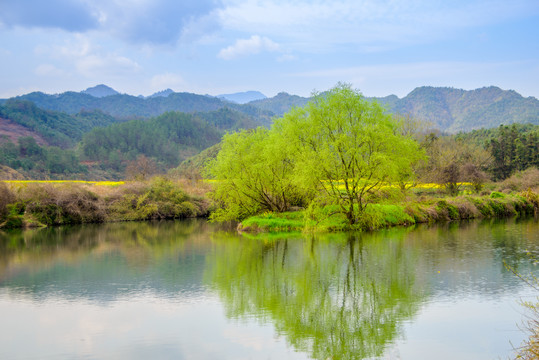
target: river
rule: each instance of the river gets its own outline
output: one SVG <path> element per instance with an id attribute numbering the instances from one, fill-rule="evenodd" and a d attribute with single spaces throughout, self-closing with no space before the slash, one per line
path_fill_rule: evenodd
<path id="1" fill-rule="evenodd" d="M 459 222 L 411 228 L 396 228 L 370 233 L 347 233 L 323 235 L 242 236 L 201 220 L 103 224 L 0 232 L 0 359 L 439 359 L 496 359 L 510 357 L 528 334 L 523 328 L 526 312 L 520 301 L 536 301 L 538 293 L 505 268 L 504 262 L 524 275 L 539 273 L 533 257 L 539 258 L 539 222 L 532 218 Z"/>

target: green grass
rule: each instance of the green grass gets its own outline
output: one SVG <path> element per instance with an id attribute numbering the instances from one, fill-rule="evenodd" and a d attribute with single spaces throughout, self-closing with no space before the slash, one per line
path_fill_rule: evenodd
<path id="1" fill-rule="evenodd" d="M 241 223 L 240 230 L 247 232 L 285 232 L 290 231 L 333 232 L 353 230 L 366 231 L 395 226 L 406 226 L 421 223 L 490 217 L 505 217 L 519 215 L 533 214 L 538 202 L 536 194 L 507 194 L 493 193 L 487 196 L 470 196 L 450 197 L 442 199 L 436 198 L 430 198 L 420 201 L 397 204 L 368 204 L 361 216 L 355 224 L 350 225 L 338 205 L 312 206 L 303 211 L 280 213 L 266 213 L 248 218 Z"/>
<path id="2" fill-rule="evenodd" d="M 303 230 L 304 225 L 304 212 L 300 211 L 295 212 L 290 212 L 278 213 L 268 212 L 248 218 L 241 223 L 240 230 L 244 231 L 255 232 L 261 231 L 266 232 L 299 231 Z"/>

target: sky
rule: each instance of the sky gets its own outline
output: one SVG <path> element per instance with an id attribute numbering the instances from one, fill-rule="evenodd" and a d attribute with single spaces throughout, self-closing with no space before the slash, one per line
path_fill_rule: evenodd
<path id="1" fill-rule="evenodd" d="M 307 97 L 314 91 L 325 91 L 340 82 L 347 82 L 367 96 L 406 95 L 418 86 L 442 86 L 469 90 L 493 85 L 539 99 L 539 0 L 290 0 L 0 0 L 0 99 L 37 91 L 53 94 L 68 91 L 80 91 L 98 84 L 105 84 L 122 93 L 145 96 L 169 88 L 175 91 L 214 95 L 254 90 L 260 91 L 270 98 L 281 91 Z"/>

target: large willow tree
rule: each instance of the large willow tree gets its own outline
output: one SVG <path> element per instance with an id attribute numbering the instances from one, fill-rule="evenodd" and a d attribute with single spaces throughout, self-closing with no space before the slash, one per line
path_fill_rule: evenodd
<path id="1" fill-rule="evenodd" d="M 276 122 L 273 129 L 284 137 L 295 160 L 297 183 L 317 190 L 339 205 L 351 225 L 358 222 L 369 201 L 367 196 L 392 182 L 401 181 L 412 174 L 411 165 L 424 156 L 416 141 L 409 136 L 403 135 L 400 122 L 377 103 L 366 100 L 358 91 L 345 84 L 339 84 L 328 92 L 316 95 L 304 108 L 295 108 Z"/>
<path id="2" fill-rule="evenodd" d="M 285 211 L 292 205 L 300 203 L 306 204 L 312 199 L 321 194 L 333 204 L 337 204 L 340 212 L 346 216 L 350 225 L 358 223 L 369 201 L 368 195 L 393 181 L 402 181 L 412 174 L 411 165 L 424 155 L 417 142 L 403 132 L 400 123 L 377 103 L 368 101 L 356 90 L 345 84 L 340 84 L 327 92 L 315 95 L 314 99 L 303 108 L 295 108 L 276 121 L 269 131 L 262 129 L 231 134 L 224 137 L 221 150 L 217 157 L 208 167 L 209 172 L 217 181 L 214 196 L 222 206 L 213 216 L 219 220 L 234 219 L 238 220 L 263 211 Z"/>

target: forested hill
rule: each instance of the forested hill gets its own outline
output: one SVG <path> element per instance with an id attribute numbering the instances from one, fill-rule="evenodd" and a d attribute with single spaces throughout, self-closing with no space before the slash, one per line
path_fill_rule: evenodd
<path id="1" fill-rule="evenodd" d="M 502 124 L 525 123 L 539 124 L 539 100 L 532 97 L 525 98 L 513 90 L 505 91 L 497 87 L 487 87 L 470 91 L 448 88 L 421 87 L 414 90 L 404 98 L 398 100 L 393 103 L 392 99 L 386 102 L 392 111 L 405 114 L 409 114 L 436 124 L 440 129 L 452 133 L 456 133 L 460 131 L 468 131 L 476 129 L 497 127 Z M 380 99 L 382 103 L 385 99 Z"/>
<path id="2" fill-rule="evenodd" d="M 75 114 L 68 114 L 55 111 L 45 110 L 39 108 L 33 103 L 29 101 L 13 100 L 9 100 L 4 105 L 0 105 L 0 118 L 3 119 L 0 125 L 0 132 L 13 140 L 20 136 L 31 136 L 39 143 L 46 145 L 52 145 L 64 148 L 68 148 L 73 146 L 82 139 L 83 134 L 89 131 L 95 127 L 104 127 L 119 121 L 115 118 L 98 110 L 86 111 L 82 111 Z"/>
<path id="3" fill-rule="evenodd" d="M 504 90 L 492 86 L 469 91 L 451 88 L 439 87 L 420 87 L 415 89 L 404 98 L 399 98 L 394 95 L 381 98 L 370 98 L 385 105 L 390 112 L 409 115 L 430 122 L 435 127 L 443 131 L 454 133 L 482 128 L 489 128 L 496 127 L 502 124 L 525 123 L 539 124 L 539 100 L 533 97 L 525 98 L 513 90 Z M 276 97 L 251 102 L 250 105 L 272 112 L 280 116 L 295 106 L 302 106 L 310 99 L 284 93 L 280 93 Z"/>
<path id="4" fill-rule="evenodd" d="M 41 109 L 29 101 L 11 100 L 0 107 L 0 165 L 13 169 L 13 171 L 0 170 L 0 179 L 14 178 L 14 173 L 30 179 L 66 178 L 87 179 L 124 179 L 128 165 L 143 155 L 154 171 L 163 171 L 176 166 L 183 160 L 219 142 L 225 131 L 254 128 L 260 125 L 249 116 L 228 108 L 222 108 L 215 111 L 195 113 L 167 112 L 152 118 L 121 121 L 99 110 L 87 111 L 72 115 L 59 112 Z"/>
<path id="5" fill-rule="evenodd" d="M 273 97 L 254 101 L 244 104 L 236 104 L 214 97 L 189 93 L 177 93 L 169 91 L 159 95 L 146 98 L 117 93 L 112 89 L 101 85 L 82 92 L 67 92 L 56 95 L 48 95 L 38 91 L 15 98 L 15 100 L 29 100 L 42 109 L 64 112 L 72 115 L 84 111 L 99 110 L 114 117 L 127 118 L 153 117 L 169 111 L 178 111 L 190 113 L 202 113 L 226 108 L 241 112 L 251 118 L 254 123 L 269 127 L 274 116 L 281 116 L 295 106 L 303 106 L 311 99 L 282 92 Z M 373 99 L 385 105 L 390 112 L 412 116 L 430 122 L 432 126 L 449 133 L 454 133 L 482 128 L 490 128 L 515 123 L 526 123 L 539 124 L 539 100 L 533 97 L 524 98 L 516 92 L 492 86 L 469 91 L 444 87 L 418 87 L 402 99 L 392 95 Z M 95 91 L 104 89 L 109 92 L 100 91 L 97 97 Z M 0 104 L 7 101 L 0 99 Z"/>
<path id="6" fill-rule="evenodd" d="M 86 89 L 86 92 L 67 92 L 55 95 L 50 95 L 40 92 L 34 92 L 11 99 L 7 101 L 20 100 L 30 101 L 42 109 L 63 112 L 69 114 L 76 114 L 82 111 L 100 110 L 112 116 L 120 118 L 128 118 L 153 117 L 171 111 L 177 111 L 189 113 L 214 111 L 224 108 L 230 108 L 243 113 L 252 117 L 261 125 L 268 126 L 274 114 L 259 108 L 249 105 L 235 104 L 215 97 L 186 93 L 169 93 L 165 96 L 154 96 L 146 98 L 123 94 L 116 94 L 105 96 L 90 95 Z M 6 101 L 2 99 L 1 103 Z"/>

